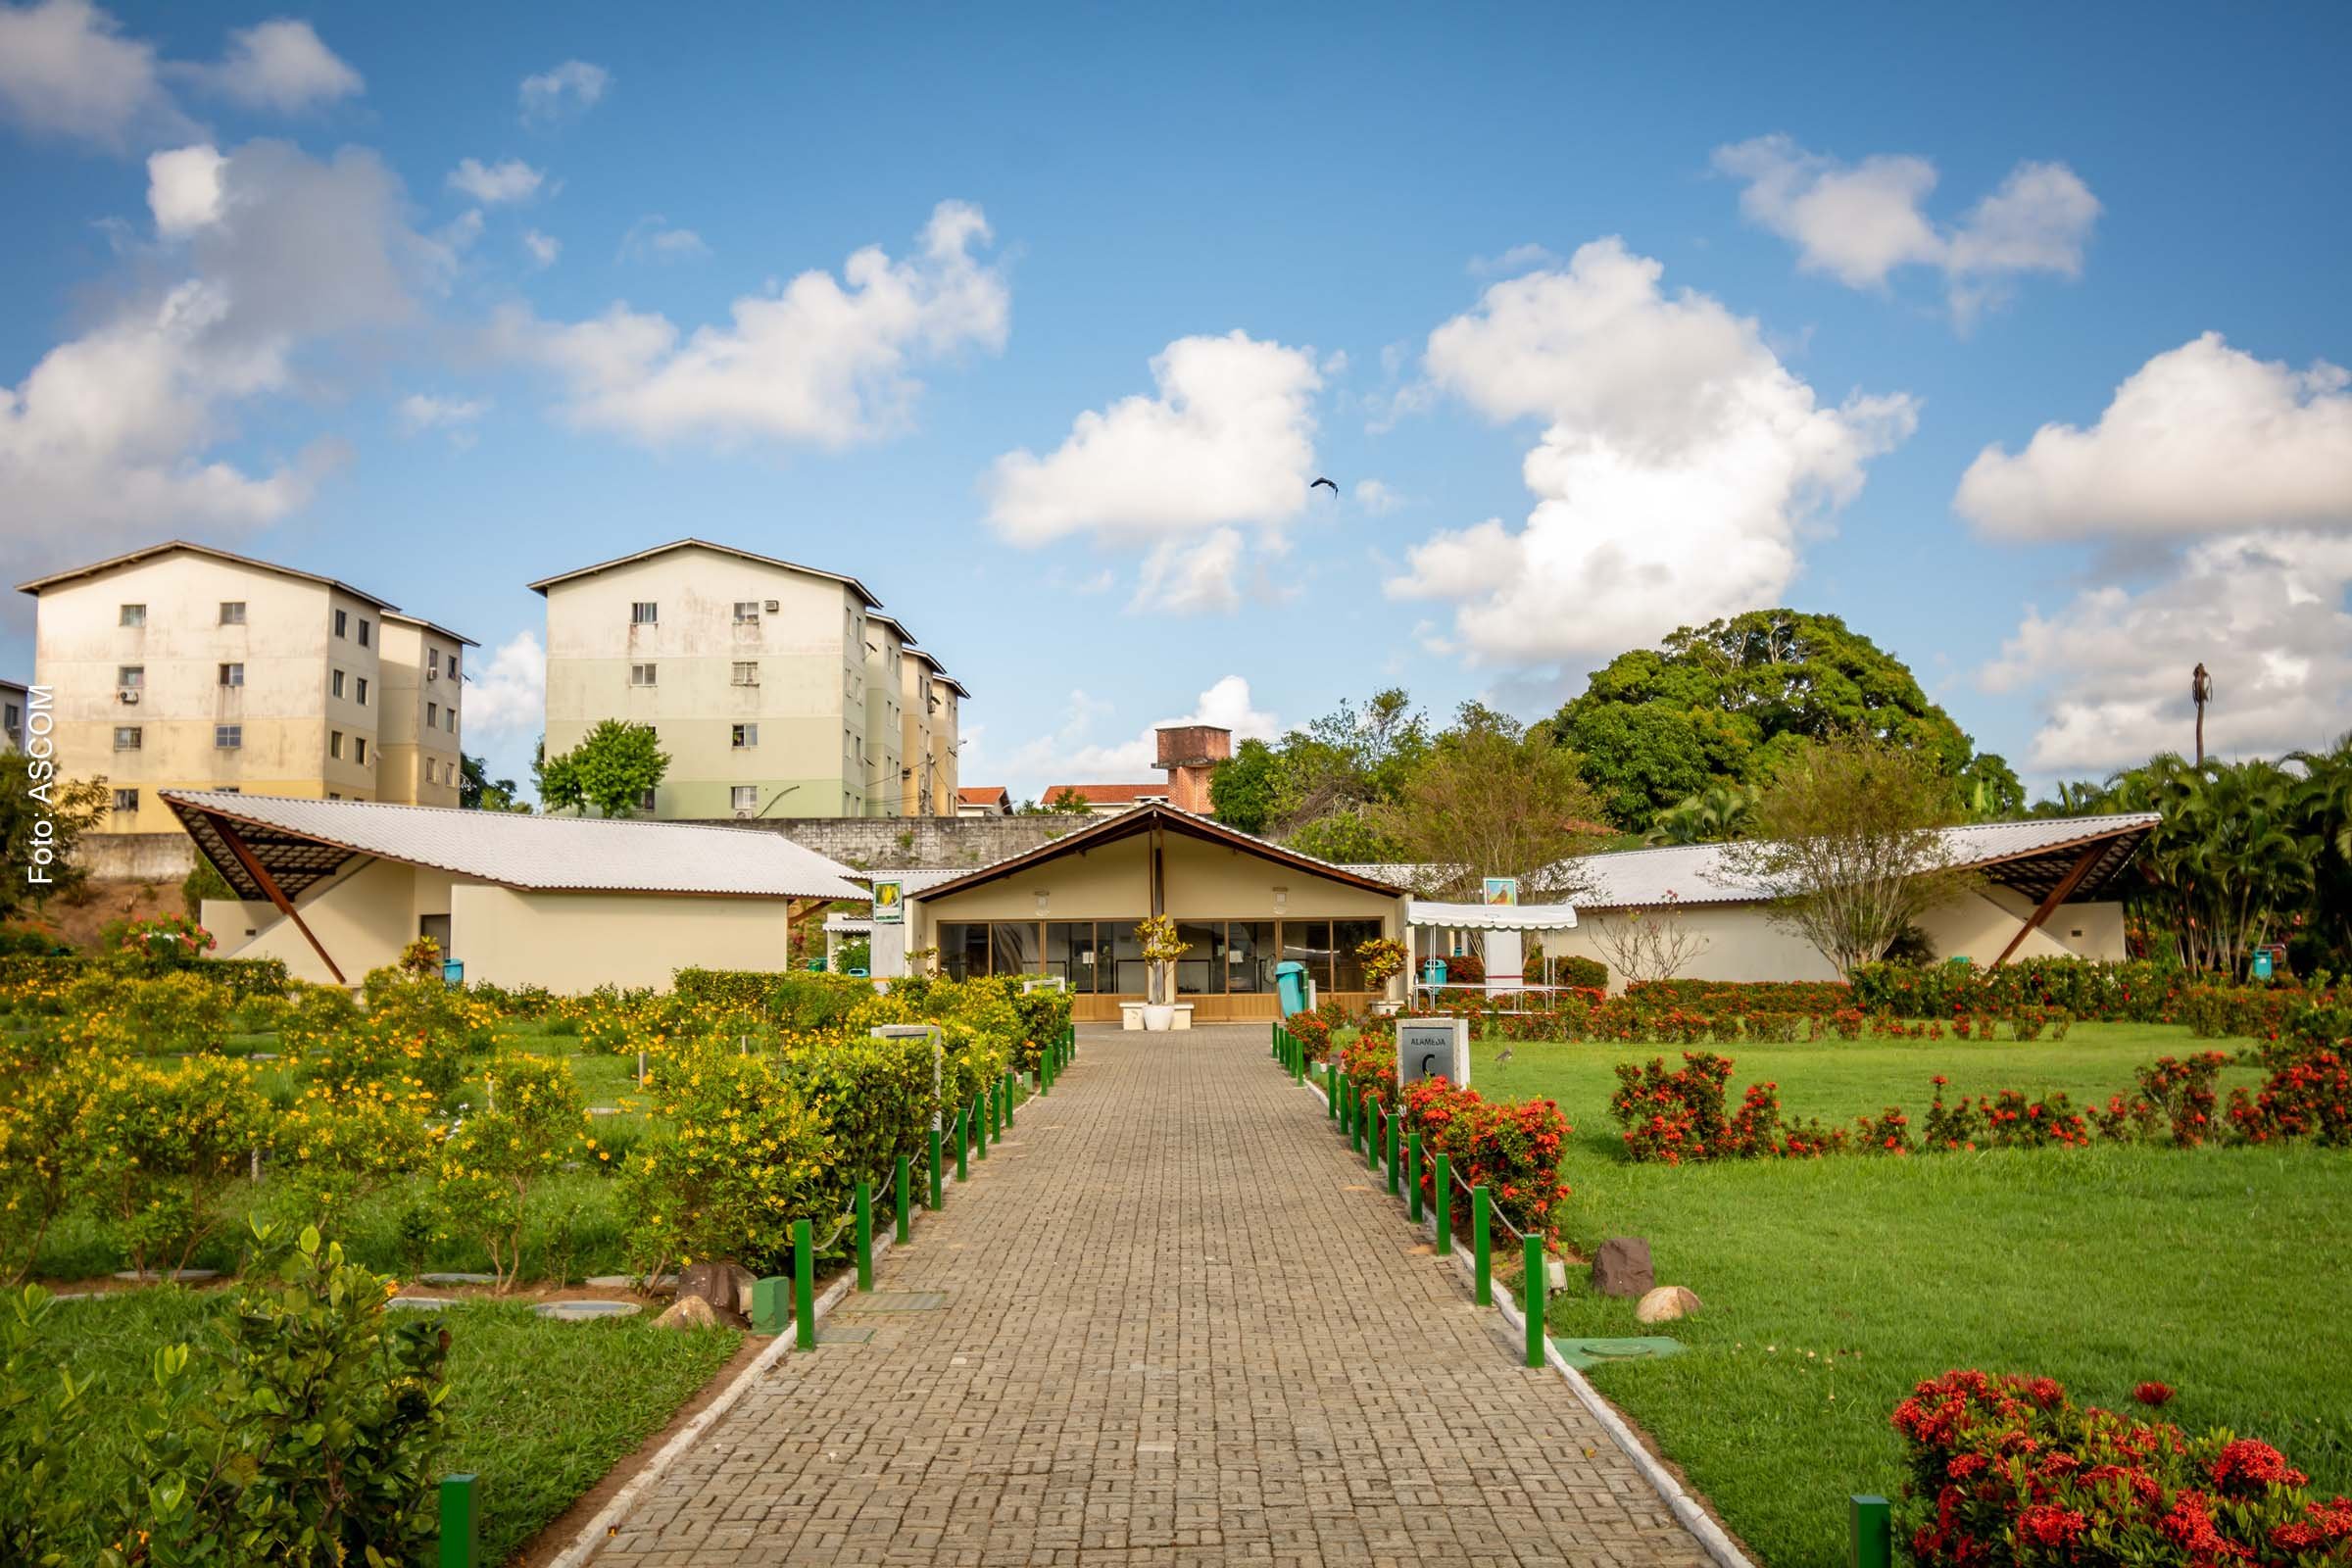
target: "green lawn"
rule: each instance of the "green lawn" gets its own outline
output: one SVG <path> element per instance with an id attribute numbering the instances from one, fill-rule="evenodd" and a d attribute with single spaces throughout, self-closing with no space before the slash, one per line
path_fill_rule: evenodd
<path id="1" fill-rule="evenodd" d="M 543 1321 L 521 1305 L 473 1301 L 447 1310 L 442 1318 L 450 1330 L 450 1438 L 440 1468 L 482 1476 L 484 1559 L 500 1563 L 671 1417 L 735 1352 L 742 1335 L 727 1328 L 683 1333 L 655 1327 L 648 1317 L 577 1325 Z M 81 1459 L 81 1484 L 97 1487 L 122 1461 L 120 1450 L 107 1445 L 119 1427 L 106 1413 L 138 1397 L 154 1348 L 167 1343 L 198 1343 L 230 1299 L 224 1293 L 150 1290 L 54 1305 L 45 1343 L 79 1377 L 97 1374 L 95 1431 L 107 1437 Z"/>
<path id="2" fill-rule="evenodd" d="M 2126 1404 L 2136 1382 L 2161 1379 L 2180 1392 L 2166 1414 L 2194 1429 L 2219 1424 L 2277 1443 L 2324 1488 L 2352 1492 L 2352 1156 L 2311 1149 L 2117 1148 L 1669 1167 L 1623 1162 L 1606 1109 L 1613 1061 L 1676 1055 L 1674 1048 L 1522 1044 L 1498 1066 L 1498 1044 L 1474 1047 L 1474 1084 L 1492 1095 L 1554 1097 L 1578 1129 L 1563 1174 L 1575 1189 L 1567 1230 L 1587 1250 L 1611 1235 L 1647 1238 L 1660 1283 L 1688 1285 L 1706 1302 L 1702 1314 L 1671 1328 L 1691 1352 L 1660 1363 L 1600 1368 L 1594 1382 L 1643 1427 L 1770 1568 L 1842 1562 L 1845 1495 L 1897 1488 L 1902 1456 L 1887 1415 L 1916 1380 L 1959 1365 L 2048 1373 L 2090 1403 Z M 1788 1111 L 1840 1122 L 1896 1102 L 1918 1114 L 1939 1070 L 1957 1092 L 2066 1089 L 2079 1103 L 2130 1089 L 2132 1068 L 2158 1055 L 2239 1044 L 2196 1041 L 2173 1026 L 2082 1025 L 2064 1043 L 1867 1042 L 1721 1048 L 1737 1061 L 1731 1096 L 1758 1076 L 1777 1080 Z M 1572 1290 L 1551 1305 L 1555 1335 L 1636 1334 L 1632 1304 Z M 2224 1085 L 2256 1077 L 2232 1068 Z"/>

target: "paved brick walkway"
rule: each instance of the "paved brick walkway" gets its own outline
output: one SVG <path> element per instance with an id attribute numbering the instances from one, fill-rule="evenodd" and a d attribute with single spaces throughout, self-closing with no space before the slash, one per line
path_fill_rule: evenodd
<path id="1" fill-rule="evenodd" d="M 872 1331 L 871 1341 L 787 1355 L 636 1508 L 594 1561 L 642 1568 L 752 1564 L 1703 1564 L 1704 1554 L 1551 1371 L 1528 1371 L 1494 1312 L 1472 1307 L 1460 1274 L 1437 1260 L 1323 1123 L 1321 1104 L 1269 1064 L 1262 1026 L 1227 1026 L 1169 1037 L 1089 1030 L 1078 1062 L 932 1218 L 877 1268 L 878 1292 L 944 1292 L 937 1310 L 886 1312 L 846 1298 L 827 1325 Z"/>

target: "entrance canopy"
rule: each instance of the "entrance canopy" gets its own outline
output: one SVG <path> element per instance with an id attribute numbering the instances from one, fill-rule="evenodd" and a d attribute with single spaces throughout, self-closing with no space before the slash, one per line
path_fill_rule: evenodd
<path id="1" fill-rule="evenodd" d="M 1575 929 L 1578 923 L 1574 907 L 1566 904 L 1532 906 L 1494 906 L 1476 903 L 1445 903 L 1415 899 L 1407 903 L 1407 923 L 1409 927 L 1446 930 L 1548 931 Z"/>

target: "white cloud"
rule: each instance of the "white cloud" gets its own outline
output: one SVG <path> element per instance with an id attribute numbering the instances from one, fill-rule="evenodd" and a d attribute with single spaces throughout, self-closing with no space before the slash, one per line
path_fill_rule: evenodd
<path id="1" fill-rule="evenodd" d="M 85 0 L 48 0 L 26 8 L 0 5 L 0 115 L 27 130 L 90 142 L 114 150 L 126 150 L 146 138 L 188 137 L 194 130 L 162 83 L 155 48 L 144 41 L 122 36 L 116 19 Z"/>
<path id="2" fill-rule="evenodd" d="M 221 214 L 222 171 L 225 161 L 214 146 L 202 144 L 152 154 L 148 160 L 150 181 L 149 204 L 159 236 L 170 240 L 184 236 L 217 221 Z"/>
<path id="3" fill-rule="evenodd" d="M 1662 267 L 1609 238 L 1583 245 L 1565 267 L 1492 285 L 1477 309 L 1435 329 L 1424 356 L 1429 386 L 1457 395 L 1494 420 L 1541 417 L 1547 425 L 1522 469 L 1538 505 L 1516 532 L 1497 519 L 1438 533 L 1410 551 L 1408 569 L 1385 584 L 1391 599 L 1449 601 L 1456 606 L 1448 644 L 1476 663 L 1536 665 L 1652 642 L 1675 627 L 1780 602 L 1797 567 L 1801 533 L 1860 491 L 1868 460 L 1907 438 L 1917 418 L 1908 396 L 1852 397 L 1829 408 L 1766 347 L 1756 323 L 1696 291 L 1662 292 Z"/>
<path id="4" fill-rule="evenodd" d="M 1383 481 L 1373 478 L 1358 481 L 1353 488 L 1355 504 L 1369 514 L 1380 515 L 1396 511 L 1407 504 L 1406 498 Z"/>
<path id="5" fill-rule="evenodd" d="M 1000 349 L 1006 333 L 1010 299 L 1002 272 L 972 255 L 990 232 L 978 207 L 946 201 L 933 212 L 915 256 L 895 261 L 876 246 L 858 250 L 845 264 L 842 282 L 821 270 L 803 272 L 774 294 L 738 298 L 727 326 L 706 325 L 685 338 L 667 318 L 615 305 L 601 317 L 574 323 L 544 322 L 521 311 L 503 315 L 494 336 L 499 348 L 552 368 L 565 385 L 567 414 L 576 422 L 657 444 L 691 437 L 725 442 L 767 440 L 841 446 L 903 428 L 922 388 L 914 369 L 970 346 Z"/>
<path id="6" fill-rule="evenodd" d="M 0 549 L 37 563 L 67 551 L 83 556 L 153 535 L 164 520 L 178 530 L 240 531 L 279 520 L 307 502 L 325 456 L 242 465 L 218 455 L 234 433 L 234 414 L 251 399 L 306 391 L 332 370 L 327 352 L 349 338 L 414 318 L 413 281 L 430 266 L 434 248 L 403 225 L 400 184 L 371 154 L 351 149 L 320 163 L 282 143 L 257 140 L 211 164 L 185 150 L 151 172 L 150 207 L 184 242 L 168 253 L 178 274 L 147 286 L 133 286 L 121 305 L 84 334 L 51 349 L 15 387 L 0 387 L 0 483 L 14 523 Z"/>
<path id="7" fill-rule="evenodd" d="M 533 169 L 518 159 L 509 159 L 488 167 L 473 157 L 466 157 L 447 177 L 448 186 L 486 206 L 524 200 L 537 193 L 545 178 L 544 172 Z"/>
<path id="8" fill-rule="evenodd" d="M 573 59 L 545 72 L 525 77 L 519 85 L 518 96 L 522 121 L 528 123 L 546 123 L 585 110 L 600 100 L 611 85 L 612 75 L 604 67 Z"/>
<path id="9" fill-rule="evenodd" d="M 535 265 L 540 268 L 552 266 L 560 255 L 563 246 L 560 240 L 535 229 L 527 229 L 522 236 L 522 244 Z"/>
<path id="10" fill-rule="evenodd" d="M 1465 267 L 1472 277 L 1487 278 L 1514 274 L 1542 267 L 1555 267 L 1561 260 L 1545 246 L 1534 243 L 1521 243 L 1492 257 L 1473 257 Z"/>
<path id="11" fill-rule="evenodd" d="M 635 221 L 624 234 L 617 255 L 617 260 L 665 262 L 703 259 L 710 254 L 709 245 L 692 229 L 670 226 L 662 215 L 649 215 Z"/>
<path id="12" fill-rule="evenodd" d="M 2099 773 L 2143 761 L 2159 749 L 2188 754 L 2194 742 L 2189 671 L 2202 661 L 2215 683 L 2206 725 L 2208 753 L 2230 756 L 2267 755 L 2328 743 L 2346 727 L 2346 692 L 2352 692 L 2352 535 L 2269 531 L 2238 533 L 2195 543 L 2167 577 L 2137 592 L 2110 584 L 2087 590 L 2047 617 L 2032 607 L 1997 660 L 1979 673 L 1987 690 L 2034 696 L 2043 716 L 2029 759 L 2036 770 Z"/>
<path id="13" fill-rule="evenodd" d="M 451 398 L 419 393 L 404 397 L 398 406 L 398 413 L 403 428 L 411 435 L 433 429 L 449 430 L 455 436 L 464 434 L 464 428 L 477 421 L 492 406 L 487 400 Z"/>
<path id="14" fill-rule="evenodd" d="M 1939 177 L 1933 162 L 1916 156 L 1879 154 L 1851 166 L 1805 150 L 1782 134 L 1717 148 L 1712 161 L 1718 172 L 1746 181 L 1739 200 L 1747 218 L 1797 246 L 1800 269 L 1830 274 L 1852 288 L 1884 289 L 1891 271 L 1912 265 L 1942 270 L 1955 315 L 1962 320 L 2000 299 L 2016 274 L 2040 271 L 2079 277 L 2088 237 L 2101 208 L 2085 184 L 2064 164 L 2024 162 L 1956 224 L 1938 224 L 1923 210 Z"/>
<path id="15" fill-rule="evenodd" d="M 326 47 L 308 22 L 280 19 L 231 32 L 223 57 L 217 65 L 174 67 L 206 88 L 247 108 L 291 114 L 363 92 L 365 83 L 360 74 Z"/>
<path id="16" fill-rule="evenodd" d="M 1323 383 L 1312 351 L 1250 338 L 1239 330 L 1221 337 L 1196 336 L 1175 340 L 1151 362 L 1156 395 L 1125 397 L 1102 411 L 1081 412 L 1061 445 L 1042 458 L 1025 449 L 999 458 L 983 480 L 992 527 L 1010 543 L 1032 547 L 1083 533 L 1108 544 L 1150 547 L 1138 603 L 1182 610 L 1232 609 L 1240 599 L 1235 577 L 1248 544 L 1279 550 L 1284 525 L 1304 512 L 1314 471 L 1314 396 Z"/>
<path id="17" fill-rule="evenodd" d="M 2094 427 L 2045 424 L 2016 456 L 1989 445 L 1973 462 L 1959 484 L 1954 507 L 1990 535 L 2036 541 L 2100 534 L 2174 536 L 2272 527 L 2352 527 L 2352 374 L 2325 361 L 2299 372 L 2278 362 L 2259 361 L 2211 332 L 2152 359 L 2121 385 Z"/>
<path id="18" fill-rule="evenodd" d="M 526 629 L 497 648 L 485 664 L 477 659 L 466 675 L 465 723 L 468 736 L 536 734 L 544 723 L 546 653 L 537 635 Z"/>
<path id="19" fill-rule="evenodd" d="M 1166 777 L 1157 770 L 1156 729 L 1200 723 L 1232 729 L 1236 740 L 1273 738 L 1279 731 L 1274 714 L 1256 708 L 1246 676 L 1228 674 L 1200 694 L 1190 714 L 1160 719 L 1130 739 L 1103 743 L 1093 736 L 1114 706 L 1082 690 L 1072 691 L 1063 707 L 1065 720 L 1055 732 L 1026 742 L 1001 763 L 988 757 L 975 763 L 967 748 L 965 774 L 970 776 L 976 767 L 1006 776 L 1017 798 L 1036 799 L 1051 785 L 1104 782 L 1147 782 Z"/>

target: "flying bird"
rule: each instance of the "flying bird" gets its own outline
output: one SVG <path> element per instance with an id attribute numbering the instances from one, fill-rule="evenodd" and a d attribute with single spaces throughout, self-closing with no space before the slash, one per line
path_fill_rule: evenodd
<path id="1" fill-rule="evenodd" d="M 1318 477 L 1310 482 L 1310 491 L 1317 487 L 1327 487 L 1332 490 L 1336 499 L 1339 493 L 1339 488 L 1335 482 L 1327 477 Z"/>

